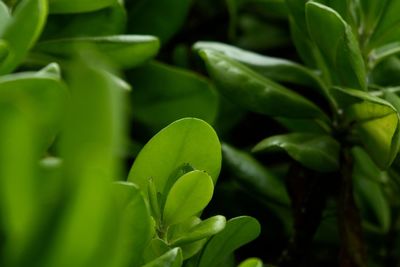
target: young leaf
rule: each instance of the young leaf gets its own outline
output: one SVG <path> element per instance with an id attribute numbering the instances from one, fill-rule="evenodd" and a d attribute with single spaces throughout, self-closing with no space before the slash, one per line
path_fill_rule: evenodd
<path id="1" fill-rule="evenodd" d="M 66 57 L 70 57 L 75 54 L 76 46 L 92 45 L 101 53 L 111 61 L 121 68 L 131 68 L 141 64 L 155 56 L 159 48 L 159 42 L 157 38 L 152 36 L 120 35 L 113 36 L 85 37 L 70 38 L 45 41 L 38 43 L 35 48 L 35 52 L 47 53 L 55 56 Z"/>
<path id="2" fill-rule="evenodd" d="M 130 171 L 128 180 L 138 185 L 142 190 L 146 191 L 148 179 L 152 178 L 158 192 L 167 193 L 171 187 L 179 177 L 175 173 L 188 164 L 192 167 L 189 169 L 204 170 L 209 174 L 215 184 L 220 170 L 221 160 L 221 147 L 217 136 L 215 132 L 208 124 L 201 120 L 192 118 L 186 118 L 177 121 L 171 124 L 162 130 L 156 135 L 146 144 L 137 157 Z"/>
<path id="3" fill-rule="evenodd" d="M 346 117 L 347 124 L 353 123 L 354 128 L 366 150 L 374 161 L 381 169 L 385 169 L 390 166 L 398 152 L 400 140 L 399 127 L 399 116 L 395 108 L 389 102 L 361 91 L 348 89 L 335 88 L 334 93 Z"/>
<path id="4" fill-rule="evenodd" d="M 213 180 L 208 174 L 202 171 L 192 171 L 180 177 L 171 188 L 167 197 L 163 214 L 163 221 L 165 225 L 171 225 L 179 223 L 203 210 L 207 205 L 211 199 L 213 194 Z"/>
<path id="5" fill-rule="evenodd" d="M 297 93 L 293 92 L 253 71 L 242 64 L 226 56 L 221 53 L 211 49 L 201 49 L 199 53 L 206 63 L 209 74 L 217 84 L 217 88 L 229 99 L 255 112 L 271 116 L 277 116 L 297 118 L 317 118 L 325 120 L 329 120 L 326 115 L 314 104 Z"/>
<path id="6" fill-rule="evenodd" d="M 179 246 L 206 238 L 216 234 L 223 230 L 226 224 L 226 220 L 224 216 L 217 215 L 209 218 L 192 227 L 185 232 L 180 234 L 180 236 L 175 239 L 170 240 L 170 244 L 173 246 Z"/>
<path id="7" fill-rule="evenodd" d="M 311 70 L 296 63 L 285 59 L 275 58 L 261 55 L 225 44 L 216 42 L 197 42 L 194 46 L 194 50 L 210 49 L 221 53 L 226 56 L 243 64 L 258 73 L 274 81 L 290 83 L 312 87 L 318 93 L 329 98 L 329 91 L 321 81 L 319 76 Z"/>
<path id="8" fill-rule="evenodd" d="M 259 235 L 260 231 L 260 226 L 257 220 L 251 217 L 246 216 L 242 216 L 231 219 L 227 222 L 225 228 L 220 232 L 211 238 L 204 249 L 201 255 L 198 267 L 213 267 L 220 266 L 220 262 L 238 248 L 251 241 Z"/>
<path id="9" fill-rule="evenodd" d="M 261 260 L 257 258 L 252 258 L 248 259 L 242 262 L 238 267 L 263 267 L 263 264 Z"/>
<path id="10" fill-rule="evenodd" d="M 152 62 L 129 73 L 129 78 L 135 89 L 132 93 L 132 107 L 133 117 L 147 126 L 148 126 L 155 132 L 161 129 L 176 120 L 185 117 L 195 117 L 204 120 L 210 124 L 214 122 L 217 112 L 218 99 L 215 90 L 209 81 L 199 76 L 194 73 L 159 63 Z"/>
<path id="11" fill-rule="evenodd" d="M 119 182 L 114 184 L 114 197 L 116 201 L 117 215 L 117 223 L 116 234 L 118 238 L 115 248 L 117 255 L 113 266 L 125 267 L 132 266 L 138 266 L 141 261 L 143 253 L 147 244 L 150 240 L 153 233 L 151 226 L 150 215 L 140 190 L 133 184 L 125 182 Z"/>
<path id="12" fill-rule="evenodd" d="M 314 1 L 311 1 L 306 4 L 306 15 L 308 28 L 311 38 L 316 44 L 320 50 L 328 66 L 333 84 L 355 88 L 362 90 L 366 90 L 366 74 L 364 62 L 356 39 L 351 28 L 336 11 L 324 5 L 318 3 Z M 324 24 L 324 27 L 319 26 Z"/>
<path id="13" fill-rule="evenodd" d="M 3 39 L 7 43 L 9 50 L 9 55 L 0 65 L 0 75 L 7 73 L 12 72 L 24 58 L 28 51 L 34 44 L 38 38 L 45 24 L 47 13 L 47 0 L 23 0 L 16 8 L 12 16 L 5 25 L 0 26 L 0 39 Z"/>
<path id="14" fill-rule="evenodd" d="M 265 139 L 256 145 L 253 149 L 254 152 L 263 152 L 276 149 L 282 149 L 286 151 L 288 155 L 308 168 L 321 172 L 331 172 L 337 170 L 339 167 L 339 160 L 340 144 L 328 135 L 324 135 L 308 133 L 292 133 L 290 134 L 273 136 Z"/>
<path id="15" fill-rule="evenodd" d="M 224 161 L 234 177 L 241 183 L 249 188 L 253 192 L 259 194 L 263 197 L 284 205 L 289 205 L 290 201 L 283 180 L 268 171 L 265 167 L 249 154 L 238 150 L 224 143 L 222 147 Z"/>
<path id="16" fill-rule="evenodd" d="M 53 13 L 74 13 L 87 12 L 96 10 L 101 9 L 116 3 L 118 1 L 116 0 L 95 0 L 97 1 L 89 0 L 49 0 L 49 4 L 50 12 Z"/>
<path id="17" fill-rule="evenodd" d="M 166 267 L 181 267 L 183 259 L 182 258 L 182 252 L 180 248 L 179 247 L 170 250 L 158 258 L 142 266 L 143 267 L 161 267 L 159 266 Z"/>

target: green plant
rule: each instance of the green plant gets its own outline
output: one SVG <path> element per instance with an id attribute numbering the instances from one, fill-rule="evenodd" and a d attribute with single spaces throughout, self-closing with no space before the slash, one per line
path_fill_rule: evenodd
<path id="1" fill-rule="evenodd" d="M 232 260 L 234 250 L 256 238 L 261 230 L 257 220 L 246 215 L 227 220 L 221 214 L 200 220 L 203 210 L 211 200 L 221 166 L 221 145 L 212 127 L 201 119 L 189 118 L 169 122 L 194 113 L 212 122 L 216 112 L 215 107 L 204 111 L 198 107 L 192 108 L 186 103 L 169 104 L 180 113 L 180 106 L 187 107 L 180 116 L 172 112 L 164 117 L 151 119 L 144 117 L 144 107 L 133 114 L 138 118 L 143 118 L 153 132 L 159 132 L 140 150 L 126 181 L 120 155 L 126 153 L 126 108 L 131 88 L 123 79 L 123 70 L 128 69 L 133 77 L 143 77 L 155 74 L 174 85 L 171 81 L 178 78 L 182 84 L 174 93 L 182 95 L 184 86 L 193 87 L 192 102 L 216 102 L 216 97 L 209 82 L 187 71 L 178 70 L 158 63 L 151 63 L 135 71 L 136 67 L 143 65 L 157 54 L 160 44 L 157 37 L 123 34 L 127 18 L 123 3 L 115 0 L 95 1 L 24 0 L 20 1 L 0 1 L 0 262 L 0 266 L 58 266 L 65 267 L 104 266 L 108 267 L 127 266 L 216 266 Z M 150 78 L 143 78 L 138 84 L 155 87 Z M 174 33 L 172 28 L 170 34 L 163 30 L 163 41 Z M 143 24 L 146 33 L 158 32 Z M 261 264 L 259 260 L 251 260 L 249 264 Z M 141 30 L 136 23 L 135 30 Z"/>
<path id="2" fill-rule="evenodd" d="M 399 121 L 397 87 L 392 87 L 390 82 L 381 84 L 386 74 L 385 63 L 397 57 L 399 36 L 397 29 L 399 6 L 397 1 L 304 1 L 286 0 L 292 37 L 298 53 L 307 66 L 288 60 L 264 56 L 225 44 L 212 42 L 198 42 L 193 46 L 205 63 L 209 74 L 222 94 L 233 102 L 250 111 L 272 117 L 290 131 L 288 133 L 267 137 L 252 148 L 253 153 L 275 153 L 283 150 L 288 156 L 288 170 L 286 174 L 286 182 L 294 217 L 294 232 L 287 250 L 282 256 L 279 266 L 299 266 L 312 245 L 313 236 L 317 231 L 327 203 L 336 198 L 337 219 L 340 236 L 340 266 L 367 266 L 366 242 L 362 230 L 366 231 L 367 235 L 386 235 L 392 226 L 389 198 L 397 192 L 391 187 L 398 179 L 395 160 L 399 150 Z M 224 152 L 226 160 L 238 178 L 251 186 L 259 188 L 258 193 L 281 203 L 285 203 L 283 192 L 275 194 L 267 186 L 278 183 L 276 177 L 250 156 L 226 146 Z M 375 254 L 367 260 L 375 262 Z"/>

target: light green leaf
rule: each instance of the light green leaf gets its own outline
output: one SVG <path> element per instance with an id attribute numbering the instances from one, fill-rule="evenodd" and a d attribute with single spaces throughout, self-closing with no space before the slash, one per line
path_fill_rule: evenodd
<path id="1" fill-rule="evenodd" d="M 366 90 L 366 72 L 364 62 L 356 38 L 353 33 L 351 28 L 336 11 L 326 6 L 310 0 L 306 5 L 306 13 L 307 23 L 311 39 L 315 42 L 322 54 L 330 71 L 329 75 L 333 84 L 355 88 L 362 90 Z M 319 26 L 324 24 L 324 27 Z"/>
<path id="2" fill-rule="evenodd" d="M 213 267 L 220 266 L 220 262 L 230 255 L 233 251 L 256 238 L 260 232 L 260 226 L 257 220 L 251 217 L 245 216 L 241 216 L 232 219 L 228 221 L 225 228 L 220 232 L 217 235 L 213 236 L 207 244 L 201 256 L 198 267 Z"/>
<path id="3" fill-rule="evenodd" d="M 206 63 L 208 71 L 210 75 L 216 83 L 218 89 L 229 99 L 243 106 L 252 111 L 271 116 L 277 116 L 297 118 L 316 118 L 328 120 L 327 116 L 314 104 L 300 95 L 264 77 L 238 62 L 228 57 L 221 53 L 211 49 L 202 49 L 198 52 Z"/>
<path id="4" fill-rule="evenodd" d="M 127 5 L 128 13 L 128 32 L 136 34 L 150 34 L 159 37 L 162 43 L 163 44 L 167 43 L 170 38 L 182 27 L 184 23 L 192 3 L 192 0 L 148 0 L 140 2 L 137 1 L 130 5 Z"/>
<path id="5" fill-rule="evenodd" d="M 117 3 L 117 0 L 95 0 L 97 1 L 89 0 L 49 0 L 49 5 L 50 13 L 76 13 L 93 11 L 107 7 Z"/>
<path id="6" fill-rule="evenodd" d="M 154 62 L 129 72 L 129 79 L 135 90 L 132 91 L 132 110 L 134 118 L 147 126 L 155 132 L 161 129 L 176 120 L 185 117 L 195 117 L 206 121 L 211 124 L 214 122 L 217 112 L 218 99 L 214 87 L 205 79 L 191 72 L 181 69 L 159 63 Z"/>
<path id="7" fill-rule="evenodd" d="M 139 266 L 145 249 L 152 236 L 154 229 L 151 229 L 152 225 L 149 212 L 139 189 L 133 184 L 125 182 L 119 182 L 114 184 L 114 197 L 116 201 L 117 214 L 116 215 L 118 225 L 115 229 L 115 233 L 118 237 L 117 243 L 114 248 L 117 254 L 116 256 L 116 260 L 112 266 L 126 267 Z"/>
<path id="8" fill-rule="evenodd" d="M 269 172 L 264 166 L 249 154 L 234 148 L 224 143 L 222 147 L 224 161 L 234 177 L 242 184 L 250 189 L 254 193 L 283 205 L 289 205 L 290 201 L 286 189 L 284 182 L 280 177 L 276 177 L 273 173 Z"/>
<path id="9" fill-rule="evenodd" d="M 158 258 L 142 266 L 145 267 L 161 267 L 159 266 L 166 267 L 181 267 L 183 259 L 182 258 L 182 252 L 180 248 L 174 248 L 169 251 Z"/>
<path id="10" fill-rule="evenodd" d="M 8 7 L 4 2 L 0 1 L 0 32 L 3 32 L 4 27 L 6 26 L 9 21 L 11 17 L 11 15 Z"/>
<path id="11" fill-rule="evenodd" d="M 216 42 L 197 42 L 194 46 L 195 50 L 207 49 L 214 50 L 223 54 L 228 57 L 245 65 L 260 74 L 272 80 L 279 82 L 291 83 L 310 87 L 316 90 L 320 94 L 329 98 L 329 94 L 328 90 L 322 82 L 319 76 L 311 70 L 297 63 L 284 59 L 269 57 L 258 54 L 225 44 Z"/>
<path id="12" fill-rule="evenodd" d="M 282 149 L 286 151 L 290 157 L 299 162 L 306 167 L 319 172 L 331 172 L 337 170 L 339 167 L 339 160 L 340 144 L 328 135 L 324 135 L 308 133 L 292 133 L 290 134 L 273 136 L 265 139 L 256 145 L 253 149 L 254 152 L 262 152 L 279 149 Z"/>
<path id="13" fill-rule="evenodd" d="M 221 162 L 221 147 L 217 136 L 215 132 L 208 124 L 201 120 L 192 118 L 186 118 L 177 121 L 171 124 L 162 130 L 149 141 L 140 152 L 131 169 L 129 175 L 128 180 L 135 183 L 144 191 L 147 187 L 148 179 L 152 178 L 156 187 L 157 191 L 166 195 L 171 187 L 180 176 L 176 175 L 190 165 L 190 170 L 196 169 L 206 171 L 211 177 L 215 185 L 220 170 Z"/>
<path id="14" fill-rule="evenodd" d="M 153 238 L 149 243 L 143 254 L 143 258 L 144 262 L 150 262 L 156 259 L 166 253 L 170 250 L 170 248 L 167 243 L 163 240 L 159 238 Z"/>
<path id="15" fill-rule="evenodd" d="M 47 53 L 54 56 L 65 57 L 70 57 L 74 55 L 75 51 L 78 46 L 93 45 L 95 48 L 112 62 L 123 68 L 130 68 L 139 65 L 152 58 L 157 54 L 159 47 L 159 42 L 157 38 L 152 36 L 122 35 L 116 35 L 115 36 L 81 37 L 45 41 L 38 43 L 35 48 L 35 52 Z"/>
<path id="16" fill-rule="evenodd" d="M 261 260 L 257 258 L 250 258 L 246 260 L 241 263 L 238 267 L 263 267 L 263 264 Z"/>
<path id="17" fill-rule="evenodd" d="M 226 224 L 226 220 L 224 216 L 217 215 L 209 218 L 195 225 L 190 228 L 185 232 L 181 233 L 180 235 L 169 241 L 172 246 L 179 246 L 206 238 L 216 234 L 223 230 Z"/>
<path id="18" fill-rule="evenodd" d="M 50 73 L 47 69 L 37 72 L 27 72 L 5 75 L 0 77 L 0 97 L 3 102 L 11 102 L 24 112 L 29 120 L 40 129 L 39 138 L 36 142 L 41 146 L 43 150 L 51 143 L 55 135 L 61 126 L 65 111 L 68 94 L 66 87 L 60 80 L 59 74 Z"/>
<path id="19" fill-rule="evenodd" d="M 334 93 L 345 116 L 348 124 L 352 124 L 363 145 L 368 153 L 374 161 L 381 169 L 385 169 L 390 166 L 398 152 L 400 140 L 399 129 L 399 116 L 397 111 L 389 102 L 361 91 L 350 89 L 335 88 Z"/>
<path id="20" fill-rule="evenodd" d="M 213 180 L 208 174 L 203 171 L 192 171 L 180 177 L 174 184 L 168 194 L 165 205 L 163 215 L 163 219 L 164 225 L 171 225 L 179 223 L 192 216 L 202 211 L 207 205 L 211 199 L 213 194 Z"/>
<path id="21" fill-rule="evenodd" d="M 13 15 L 4 26 L 0 26 L 0 39 L 3 39 L 7 43 L 9 50 L 9 54 L 5 61 L 1 62 L 0 69 L 0 74 L 12 72 L 25 57 L 28 51 L 34 44 L 38 38 L 45 24 L 47 13 L 47 0 L 23 0 L 17 7 L 13 13 Z"/>

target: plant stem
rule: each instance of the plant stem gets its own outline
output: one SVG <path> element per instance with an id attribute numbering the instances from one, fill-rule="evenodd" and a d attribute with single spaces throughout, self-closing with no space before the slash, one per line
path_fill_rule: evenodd
<path id="1" fill-rule="evenodd" d="M 326 188 L 326 179 L 321 179 L 321 177 L 314 172 L 307 170 L 297 163 L 293 163 L 289 171 L 287 178 L 287 186 L 292 205 L 292 210 L 294 221 L 294 233 L 289 243 L 288 247 L 283 253 L 279 261 L 279 267 L 298 267 L 303 265 L 308 254 L 315 234 L 320 224 L 327 197 Z"/>
<path id="2" fill-rule="evenodd" d="M 353 161 L 351 157 L 349 149 L 344 149 L 342 157 L 341 176 L 341 181 L 338 199 L 338 224 L 341 240 L 340 263 L 340 267 L 367 267 L 366 258 L 366 252 L 363 237 L 360 214 L 355 202 L 353 191 L 352 177 Z"/>

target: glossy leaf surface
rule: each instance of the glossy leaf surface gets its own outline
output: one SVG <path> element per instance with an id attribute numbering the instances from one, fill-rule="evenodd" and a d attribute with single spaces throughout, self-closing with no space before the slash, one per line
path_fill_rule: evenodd
<path id="1" fill-rule="evenodd" d="M 329 172 L 337 170 L 339 167 L 339 160 L 340 144 L 328 135 L 322 135 L 306 133 L 291 133 L 293 134 L 279 135 L 270 137 L 265 139 L 256 145 L 253 149 L 254 152 L 262 152 L 277 149 L 282 149 L 286 151 L 288 155 L 308 168 L 322 172 Z"/>
<path id="2" fill-rule="evenodd" d="M 167 197 L 163 214 L 163 220 L 166 225 L 172 225 L 181 222 L 203 210 L 207 205 L 211 199 L 213 194 L 213 180 L 208 174 L 202 171 L 192 171 L 180 177 L 174 184 L 169 192 Z"/>

